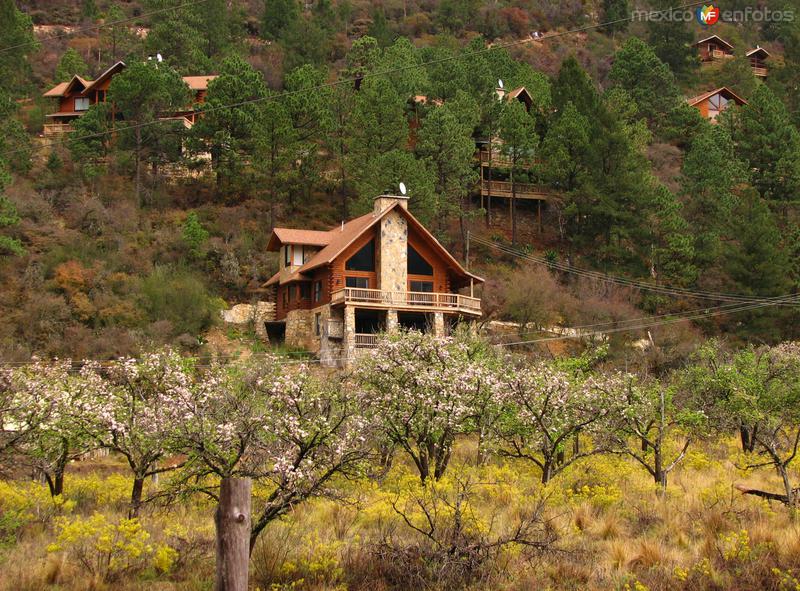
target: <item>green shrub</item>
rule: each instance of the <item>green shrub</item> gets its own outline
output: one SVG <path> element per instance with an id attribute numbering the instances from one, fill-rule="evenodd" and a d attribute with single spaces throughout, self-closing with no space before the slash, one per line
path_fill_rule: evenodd
<path id="1" fill-rule="evenodd" d="M 173 336 L 187 333 L 193 335 L 197 335 L 211 327 L 217 319 L 222 302 L 210 295 L 201 279 L 189 270 L 167 266 L 156 266 L 152 272 L 141 282 L 142 305 L 152 322 L 167 320 L 171 323 Z"/>

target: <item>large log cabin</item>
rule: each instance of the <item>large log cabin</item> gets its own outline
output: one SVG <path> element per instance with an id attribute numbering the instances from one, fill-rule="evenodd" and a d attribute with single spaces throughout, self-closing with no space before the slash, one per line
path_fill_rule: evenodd
<path id="1" fill-rule="evenodd" d="M 44 97 L 57 99 L 57 111 L 46 115 L 47 122 L 44 126 L 44 136 L 66 134 L 73 130 L 72 123 L 87 112 L 92 105 L 106 101 L 108 92 L 113 76 L 125 69 L 125 62 L 119 61 L 107 69 L 94 80 L 88 80 L 76 75 L 69 81 L 60 83 L 43 94 Z M 186 76 L 182 78 L 192 93 L 192 102 L 183 110 L 177 113 L 166 114 L 166 118 L 180 118 L 188 128 L 195 123 L 196 114 L 193 106 L 204 102 L 208 87 L 208 83 L 216 77 L 211 74 L 201 76 Z"/>
<path id="2" fill-rule="evenodd" d="M 284 340 L 288 346 L 302 347 L 319 354 L 322 363 L 333 366 L 347 366 L 360 351 L 374 347 L 381 332 L 407 327 L 444 336 L 458 321 L 478 319 L 481 315 L 481 301 L 474 296 L 474 286 L 484 281 L 467 271 L 407 209 L 407 197 L 382 195 L 375 199 L 373 211 L 326 231 L 274 228 L 267 249 L 280 253 L 280 270 L 266 282 L 276 306 L 275 320 L 266 324 L 270 341 Z"/>

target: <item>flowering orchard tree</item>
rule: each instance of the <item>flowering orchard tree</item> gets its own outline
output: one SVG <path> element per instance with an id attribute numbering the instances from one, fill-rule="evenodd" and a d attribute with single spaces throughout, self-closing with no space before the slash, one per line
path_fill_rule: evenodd
<path id="1" fill-rule="evenodd" d="M 99 376 L 88 367 L 73 372 L 71 362 L 67 360 L 58 360 L 46 362 L 38 361 L 11 371 L 8 380 L 15 399 L 14 409 L 8 414 L 16 425 L 35 424 L 28 437 L 24 438 L 17 447 L 23 461 L 35 470 L 44 475 L 52 496 L 60 495 L 63 491 L 64 473 L 69 462 L 80 457 L 92 449 L 93 441 L 81 427 L 79 419 L 87 402 L 87 398 L 95 389 Z"/>
<path id="2" fill-rule="evenodd" d="M 692 408 L 690 403 L 676 404 L 676 389 L 657 380 L 641 380 L 630 374 L 617 374 L 608 378 L 605 387 L 618 392 L 625 403 L 618 408 L 618 414 L 610 432 L 620 451 L 635 459 L 653 478 L 662 491 L 666 489 L 668 475 L 684 458 L 689 447 L 694 439 L 702 434 L 708 422 L 705 413 L 701 410 Z M 671 435 L 682 435 L 683 442 L 676 453 L 668 457 L 667 444 Z"/>
<path id="3" fill-rule="evenodd" d="M 570 373 L 547 364 L 525 362 L 514 366 L 509 364 L 503 388 L 498 389 L 498 402 L 505 410 L 493 429 L 495 444 L 500 455 L 528 460 L 540 468 L 542 472 L 541 481 L 545 484 L 571 464 L 584 457 L 607 451 L 606 428 L 615 408 L 619 406 L 620 400 L 617 391 L 606 386 L 603 378 Z M 593 446 L 575 450 L 568 458 L 564 452 L 568 442 L 580 434 L 592 435 Z"/>
<path id="4" fill-rule="evenodd" d="M 770 467 L 775 469 L 783 481 L 783 494 L 741 487 L 742 492 L 780 501 L 793 508 L 800 504 L 800 489 L 793 484 L 791 465 L 796 458 L 800 444 L 800 342 L 786 342 L 770 348 L 747 349 L 738 353 L 732 361 L 739 377 L 731 396 L 722 402 L 726 410 L 745 424 L 757 425 L 752 434 L 754 450 L 763 460 L 749 463 L 746 468 Z"/>
<path id="5" fill-rule="evenodd" d="M 131 496 L 130 517 L 137 517 L 141 506 L 145 478 L 174 469 L 176 464 L 161 465 L 162 460 L 176 452 L 175 433 L 183 417 L 178 411 L 180 402 L 188 397 L 192 382 L 192 362 L 168 348 L 143 355 L 140 359 L 123 359 L 103 369 L 102 379 L 95 380 L 92 394 L 86 402 L 83 416 L 83 427 L 101 446 L 119 453 L 126 458 L 134 478 Z M 100 376 L 102 368 L 94 366 L 94 373 Z"/>
<path id="6" fill-rule="evenodd" d="M 482 411 L 488 411 L 488 403 L 501 383 L 493 365 L 487 361 L 485 347 L 480 343 L 465 339 L 439 338 L 413 331 L 390 336 L 382 340 L 373 353 L 361 362 L 354 375 L 370 402 L 372 415 L 384 438 L 390 445 L 398 447 L 410 456 L 418 470 L 423 483 L 430 477 L 441 478 L 447 468 L 453 444 L 458 435 L 478 430 Z"/>
<path id="7" fill-rule="evenodd" d="M 362 471 L 364 461 L 370 456 L 372 434 L 367 418 L 364 396 L 345 390 L 335 378 L 314 376 L 306 365 L 282 364 L 278 358 L 261 358 L 259 362 L 225 368 L 217 367 L 200 376 L 191 392 L 179 401 L 180 427 L 178 437 L 180 444 L 189 454 L 186 471 L 200 476 L 212 474 L 222 478 L 249 477 L 265 485 L 270 491 L 254 510 L 250 539 L 251 550 L 262 530 L 272 521 L 285 513 L 293 506 L 313 496 L 325 494 L 327 486 L 336 475 L 350 476 Z"/>

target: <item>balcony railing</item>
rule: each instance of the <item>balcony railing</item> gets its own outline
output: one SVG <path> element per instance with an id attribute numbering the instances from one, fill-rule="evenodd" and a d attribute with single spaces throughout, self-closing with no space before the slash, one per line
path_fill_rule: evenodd
<path id="1" fill-rule="evenodd" d="M 438 310 L 459 312 L 478 315 L 482 312 L 480 299 L 459 294 L 447 293 L 385 291 L 376 289 L 354 288 L 345 288 L 332 293 L 331 304 L 360 304 L 368 307 L 412 309 L 426 311 Z"/>
<path id="2" fill-rule="evenodd" d="M 354 341 L 356 349 L 367 348 L 375 348 L 378 343 L 378 334 L 365 334 L 357 333 L 353 336 L 355 336 L 355 341 Z"/>
<path id="3" fill-rule="evenodd" d="M 72 132 L 74 129 L 72 125 L 68 123 L 46 123 L 43 127 L 43 133 L 45 137 L 60 136 Z"/>
<path id="4" fill-rule="evenodd" d="M 546 199 L 554 192 L 549 187 L 525 183 L 516 183 L 515 193 L 517 198 L 524 199 Z M 490 195 L 497 197 L 512 197 L 514 193 L 512 183 L 508 181 L 483 181 L 481 184 L 481 195 L 486 196 Z"/>

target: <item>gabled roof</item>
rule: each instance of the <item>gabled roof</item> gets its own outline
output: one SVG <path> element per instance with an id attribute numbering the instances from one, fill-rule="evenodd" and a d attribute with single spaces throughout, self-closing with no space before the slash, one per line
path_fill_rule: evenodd
<path id="1" fill-rule="evenodd" d="M 301 238 L 307 232 L 309 237 L 314 237 L 320 241 L 327 239 L 325 246 L 290 276 L 280 283 L 285 283 L 308 278 L 303 275 L 321 266 L 332 263 L 339 255 L 368 230 L 375 225 L 386 215 L 391 211 L 396 210 L 404 216 L 408 222 L 450 265 L 461 276 L 483 282 L 483 279 L 468 272 L 461 265 L 417 219 L 397 202 L 379 212 L 371 212 L 325 232 L 278 228 L 274 229 L 268 245 L 268 250 L 277 250 L 282 241 L 278 235 L 291 236 L 295 238 Z M 278 279 L 277 273 L 264 286 L 273 285 Z M 309 242 L 295 242 L 301 244 L 312 244 Z"/>
<path id="2" fill-rule="evenodd" d="M 746 57 L 750 57 L 759 54 L 763 58 L 767 58 L 771 55 L 767 50 L 759 46 L 755 47 L 757 48 L 752 49 L 746 53 Z"/>
<path id="3" fill-rule="evenodd" d="M 93 82 L 76 75 L 74 75 L 69 81 L 60 83 L 43 94 L 44 97 L 62 97 L 67 95 L 71 92 L 73 87 L 77 85 L 82 86 L 78 92 L 83 92 Z"/>
<path id="4" fill-rule="evenodd" d="M 102 73 L 87 87 L 86 91 L 91 90 L 92 88 L 126 67 L 125 62 L 119 61 L 114 64 L 108 68 Z"/>
<path id="5" fill-rule="evenodd" d="M 734 48 L 732 45 L 717 35 L 714 35 L 707 37 L 696 42 L 694 45 L 699 45 L 706 42 L 712 41 L 716 41 L 717 43 L 726 47 L 732 51 Z"/>
<path id="6" fill-rule="evenodd" d="M 77 92 L 84 94 L 89 91 L 96 85 L 117 73 L 126 67 L 125 62 L 119 61 L 108 68 L 93 81 L 84 79 L 76 75 L 68 82 L 59 84 L 46 92 L 43 96 L 48 97 L 61 97 L 71 93 L 75 84 L 81 84 L 82 88 Z M 184 76 L 183 79 L 190 89 L 194 91 L 207 90 L 209 82 L 218 77 L 215 75 L 201 75 L 199 76 Z"/>
<path id="7" fill-rule="evenodd" d="M 746 105 L 747 101 L 737 95 L 732 91 L 726 87 L 721 87 L 696 96 L 688 99 L 687 102 L 690 106 L 694 106 L 702 102 L 712 96 L 718 93 L 722 94 L 726 99 L 733 100 L 740 105 Z"/>
<path id="8" fill-rule="evenodd" d="M 191 90 L 197 91 L 202 90 L 207 90 L 209 82 L 213 80 L 219 76 L 215 75 L 205 75 L 203 76 L 184 76 L 183 79 Z"/>
<path id="9" fill-rule="evenodd" d="M 296 244 L 316 246 L 326 246 L 330 241 L 330 231 L 305 230 L 286 228 L 274 228 L 273 233 L 268 244 L 267 249 L 271 251 L 277 251 L 282 244 Z"/>

